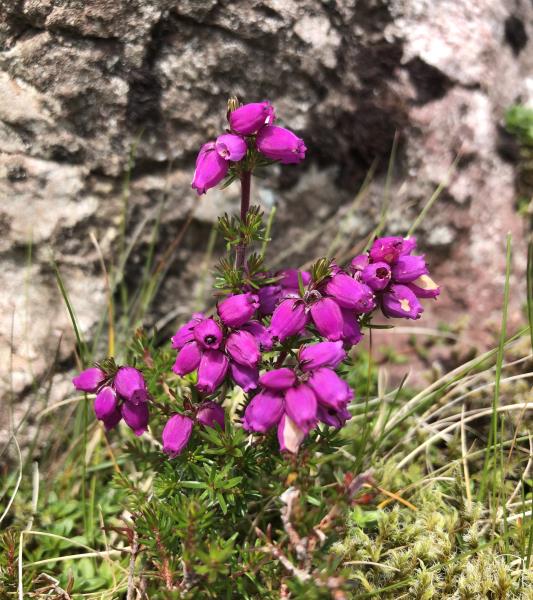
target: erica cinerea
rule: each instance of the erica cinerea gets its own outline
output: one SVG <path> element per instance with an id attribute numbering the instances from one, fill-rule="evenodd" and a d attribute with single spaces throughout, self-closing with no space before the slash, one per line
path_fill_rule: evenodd
<path id="1" fill-rule="evenodd" d="M 139 370 L 130 366 L 117 367 L 113 359 L 107 359 L 102 365 L 87 369 L 83 371 L 73 379 L 73 383 L 77 390 L 95 394 L 94 409 L 97 419 L 101 420 L 107 430 L 114 428 L 123 419 L 136 435 L 142 435 L 147 429 L 149 417 L 148 403 L 150 398 L 143 375 Z"/>
<path id="2" fill-rule="evenodd" d="M 297 163 L 304 159 L 306 150 L 304 142 L 289 130 L 273 124 L 275 120 L 274 108 L 267 102 L 247 104 L 228 111 L 228 132 L 220 135 L 216 140 L 204 144 L 198 154 L 192 186 L 198 194 L 202 194 L 219 183 L 225 178 L 232 167 L 250 169 L 261 157 L 281 162 L 282 164 Z M 238 165 L 246 156 L 248 164 Z"/>
<path id="3" fill-rule="evenodd" d="M 309 271 L 292 268 L 273 272 L 263 263 L 263 255 L 253 252 L 255 243 L 267 244 L 260 208 L 250 206 L 252 174 L 274 162 L 290 166 L 304 161 L 307 149 L 303 140 L 278 123 L 274 107 L 267 101 L 241 105 L 234 98 L 228 103 L 227 130 L 199 149 L 192 185 L 199 195 L 223 182 L 225 186 L 239 180 L 241 187 L 240 217 L 222 216 L 218 223 L 229 250 L 217 269 L 215 308 L 209 313 L 195 313 L 172 337 L 171 346 L 176 352 L 172 372 L 164 374 L 169 386 L 178 380 L 190 393 L 176 394 L 170 412 L 153 404 L 142 372 L 130 366 L 117 367 L 112 359 L 81 373 L 73 382 L 78 389 L 95 394 L 95 414 L 109 430 L 123 418 L 138 436 L 148 428 L 148 406 L 151 402 L 153 414 L 163 418 L 162 449 L 170 457 L 178 456 L 191 442 L 198 427 L 225 430 L 230 420 L 221 405 L 239 387 L 246 401 L 229 426 L 242 427 L 250 434 L 250 443 L 262 443 L 263 436 L 277 435 L 281 452 L 297 453 L 307 436 L 326 427 L 340 430 L 350 418 L 349 406 L 355 395 L 343 376 L 352 348 L 357 345 L 378 311 L 388 318 L 419 319 L 423 310 L 421 299 L 437 297 L 441 289 L 431 279 L 424 257 L 416 254 L 415 238 L 385 237 L 375 239 L 367 251 L 340 265 L 332 258 L 319 258 Z"/>

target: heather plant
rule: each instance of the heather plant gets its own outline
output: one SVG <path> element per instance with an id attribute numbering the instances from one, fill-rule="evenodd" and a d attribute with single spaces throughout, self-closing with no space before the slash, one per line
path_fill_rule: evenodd
<path id="1" fill-rule="evenodd" d="M 250 206 L 251 180 L 255 170 L 278 161 L 283 164 L 297 164 L 305 159 L 306 145 L 294 133 L 275 124 L 275 109 L 267 102 L 240 105 L 232 99 L 228 105 L 228 130 L 216 139 L 203 145 L 198 155 L 192 186 L 201 195 L 225 179 L 225 186 L 238 179 L 241 187 L 240 218 L 225 215 L 219 219 L 219 227 L 227 244 L 227 255 L 220 261 L 215 287 L 218 293 L 214 314 L 195 313 L 172 337 L 172 347 L 178 353 L 171 371 L 187 382 L 189 389 L 171 406 L 162 407 L 151 401 L 141 371 L 129 366 L 116 367 L 112 358 L 82 372 L 74 381 L 75 389 L 96 394 L 94 412 L 108 430 L 114 428 L 122 418 L 138 436 L 147 430 L 150 407 L 168 419 L 162 431 L 162 450 L 172 458 L 181 453 L 189 441 L 195 426 L 224 429 L 224 412 L 221 407 L 237 386 L 247 395 L 241 421 L 244 431 L 265 435 L 275 427 L 281 450 L 296 454 L 305 438 L 312 432 L 319 434 L 326 427 L 341 428 L 350 416 L 347 407 L 353 397 L 352 389 L 338 373 L 346 363 L 349 351 L 361 340 L 364 330 L 371 328 L 374 314 L 379 310 L 388 318 L 419 319 L 423 311 L 419 298 L 436 298 L 441 290 L 431 279 L 423 256 L 413 254 L 417 244 L 415 238 L 383 237 L 375 239 L 367 251 L 357 256 L 344 269 L 327 256 L 317 260 L 309 272 L 296 269 L 269 271 L 262 255 L 254 251 L 254 244 L 265 241 L 265 228 L 259 207 Z"/>
<path id="2" fill-rule="evenodd" d="M 405 237 L 372 235 L 347 262 L 321 257 L 308 268 L 272 269 L 265 260 L 271 231 L 259 207 L 251 205 L 251 182 L 276 162 L 293 169 L 306 158 L 305 142 L 278 124 L 274 108 L 268 101 L 242 105 L 229 101 L 227 132 L 201 146 L 191 187 L 201 196 L 217 185 L 240 185 L 240 215 L 222 215 L 217 223 L 227 251 L 216 267 L 212 307 L 191 315 L 164 344 L 156 333 L 137 328 L 115 335 L 110 316 L 108 356 L 93 356 L 80 336 L 78 344 L 79 372 L 73 379 L 79 405 L 74 428 L 54 432 L 68 449 L 50 469 L 57 487 L 39 492 L 39 473 L 27 479 L 12 478 L 16 489 L 0 512 L 14 515 L 2 540 L 5 550 L 0 558 L 0 592 L 8 597 L 95 598 L 307 598 L 528 598 L 533 537 L 530 482 L 531 439 L 526 415 L 531 406 L 528 381 L 530 326 L 508 337 L 505 302 L 498 347 L 439 376 L 425 390 L 408 389 L 405 379 L 389 390 L 384 370 L 372 361 L 372 332 L 393 326 L 397 319 L 419 320 L 425 303 L 440 295 L 412 234 Z M 147 306 L 156 282 L 141 285 L 141 305 Z M 138 307 L 134 299 L 124 321 L 138 325 Z M 509 240 L 505 293 L 509 297 Z M 45 405 L 40 415 L 64 409 Z M 442 327 L 442 338 L 454 338 L 448 329 Z M 73 315 L 63 283 L 58 281 Z"/>

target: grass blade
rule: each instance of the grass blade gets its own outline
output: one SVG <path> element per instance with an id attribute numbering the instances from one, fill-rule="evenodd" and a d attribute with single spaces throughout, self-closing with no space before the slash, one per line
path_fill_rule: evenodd
<path id="1" fill-rule="evenodd" d="M 406 237 L 410 237 L 413 236 L 416 230 L 440 195 L 449 183 L 450 176 L 455 169 L 461 157 L 461 153 L 458 153 L 454 161 L 450 167 L 443 181 L 439 184 L 430 198 L 412 225 L 408 232 Z"/>
<path id="2" fill-rule="evenodd" d="M 52 265 L 54 269 L 57 283 L 61 294 L 65 303 L 70 318 L 77 342 L 78 352 L 82 366 L 85 366 L 87 357 L 87 350 L 86 345 L 82 337 L 73 306 L 70 301 L 69 296 L 57 265 L 53 260 Z"/>
<path id="3" fill-rule="evenodd" d="M 487 480 L 491 458 L 488 448 L 497 444 L 498 428 L 498 411 L 500 392 L 500 384 L 505 347 L 510 289 L 511 251 L 511 235 L 508 233 L 506 243 L 506 266 L 501 326 L 496 358 L 495 382 L 492 406 L 491 424 L 487 449 L 480 490 L 480 498 L 483 499 L 485 495 L 487 487 Z M 497 462 L 497 457 L 496 450 L 492 453 L 493 475 L 493 490 L 496 490 Z"/>
<path id="4" fill-rule="evenodd" d="M 530 241 L 528 245 L 527 273 L 526 282 L 527 312 L 532 352 L 533 350 L 533 241 Z"/>
<path id="5" fill-rule="evenodd" d="M 270 236 L 274 219 L 276 212 L 276 205 L 273 205 L 268 217 L 264 237 L 261 248 L 260 255 L 263 259 L 264 258 L 268 244 L 271 241 Z"/>

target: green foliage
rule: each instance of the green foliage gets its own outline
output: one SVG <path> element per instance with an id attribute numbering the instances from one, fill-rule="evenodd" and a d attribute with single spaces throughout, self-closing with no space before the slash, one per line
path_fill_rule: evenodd
<path id="1" fill-rule="evenodd" d="M 214 287 L 223 293 L 240 292 L 244 285 L 256 290 L 262 285 L 267 285 L 276 279 L 264 274 L 264 260 L 263 253 L 250 253 L 245 262 L 244 268 L 240 268 L 236 263 L 234 255 L 237 247 L 253 248 L 257 244 L 266 244 L 268 239 L 262 210 L 257 206 L 251 206 L 244 221 L 234 215 L 230 216 L 225 214 L 218 219 L 218 228 L 226 242 L 226 255 L 220 259 L 215 271 L 215 280 Z"/>
<path id="2" fill-rule="evenodd" d="M 229 422 L 225 429 L 196 429 L 186 451 L 171 461 L 154 449 L 154 444 L 144 439 L 134 440 L 128 445 L 126 462 L 135 464 L 138 475 L 134 480 L 121 474 L 115 475 L 115 485 L 123 490 L 142 549 L 139 558 L 141 571 L 152 574 L 148 583 L 149 597 L 170 597 L 177 591 L 178 597 L 233 598 L 278 598 L 279 584 L 272 585 L 284 576 L 280 564 L 264 551 L 257 532 L 263 532 L 282 546 L 287 545 L 287 534 L 281 523 L 282 496 L 289 482 L 298 486 L 301 496 L 296 527 L 303 532 L 313 532 L 333 505 L 344 506 L 342 464 L 347 461 L 338 454 L 339 442 L 334 434 L 323 431 L 324 439 L 312 441 L 301 455 L 288 459 L 280 454 L 275 434 L 251 442 L 243 429 Z M 157 383 L 150 390 L 157 405 L 171 404 L 174 409 L 189 394 L 186 388 L 175 388 L 175 398 L 167 401 Z M 148 495 L 145 484 L 145 477 L 153 480 Z M 154 355 L 154 369 L 160 369 L 158 358 Z M 157 432 L 163 424 L 155 422 L 152 429 Z M 151 386 L 158 377 L 147 377 Z"/>
<path id="3" fill-rule="evenodd" d="M 85 506 L 78 498 L 79 480 L 73 489 L 72 472 L 56 480 L 56 490 L 40 496 L 36 513 L 32 517 L 32 507 L 24 501 L 24 491 L 16 500 L 15 512 L 16 517 L 3 535 L 1 546 L 7 551 L 0 553 L 0 592 L 15 594 L 18 587 L 18 556 L 21 531 L 27 530 L 26 522 L 32 523 L 31 531 L 46 532 L 37 534 L 24 533 L 23 564 L 24 590 L 33 589 L 33 583 L 43 571 L 54 570 L 59 588 L 69 588 L 75 593 L 86 593 L 112 589 L 114 581 L 120 573 L 120 564 L 114 561 L 82 557 L 85 552 L 106 551 L 106 536 L 97 523 L 102 522 L 107 527 L 120 525 L 119 517 L 124 500 L 120 490 L 110 485 L 109 470 L 104 468 L 99 478 L 92 478 L 94 496 L 98 495 L 98 503 L 90 516 L 88 527 L 83 526 Z M 107 539 L 107 544 L 119 540 L 116 534 Z M 61 562 L 55 563 L 54 559 L 59 557 Z M 0 597 L 11 597 L 0 593 Z"/>
<path id="4" fill-rule="evenodd" d="M 215 280 L 214 287 L 223 293 L 239 292 L 243 286 L 247 286 L 253 289 L 257 289 L 263 285 L 268 285 L 276 281 L 276 277 L 266 277 L 263 272 L 263 257 L 256 253 L 252 253 L 246 260 L 246 266 L 244 270 L 236 267 L 233 260 L 227 256 L 220 259 L 215 271 Z"/>
<path id="5" fill-rule="evenodd" d="M 87 491 L 82 495 L 80 456 L 75 450 L 41 491 L 32 529 L 48 534 L 41 536 L 25 534 L 23 584 L 28 593 L 44 588 L 43 573 L 57 578 L 57 588 L 96 598 L 123 598 L 128 586 L 131 548 L 137 543 L 132 572 L 135 585 L 143 585 L 149 598 L 279 598 L 282 591 L 294 598 L 329 598 L 338 593 L 348 598 L 480 598 L 528 598 L 528 561 L 531 555 L 531 481 L 524 481 L 525 490 L 505 513 L 502 508 L 521 478 L 527 458 L 520 423 L 506 423 L 489 455 L 492 490 L 483 504 L 465 499 L 466 484 L 462 476 L 460 443 L 456 435 L 439 445 L 433 445 L 410 464 L 399 469 L 398 463 L 428 438 L 419 422 L 429 420 L 455 387 L 463 393 L 471 375 L 494 381 L 494 367 L 498 359 L 494 352 L 465 365 L 464 371 L 416 394 L 402 385 L 384 396 L 371 354 L 358 352 L 343 374 L 358 391 L 352 409 L 355 418 L 340 432 L 319 430 L 294 458 L 280 455 L 274 433 L 252 441 L 235 422 L 241 412 L 242 396 L 238 394 L 227 399 L 229 413 L 234 416 L 225 429 L 196 429 L 185 452 L 172 461 L 162 454 L 159 442 L 165 415 L 176 411 L 187 412 L 188 403 L 195 401 L 193 378 L 167 377 L 175 354 L 139 330 L 124 353 L 127 361 L 142 368 L 158 411 L 151 423 L 151 435 L 136 438 L 125 429 L 109 435 L 109 449 L 103 442 L 103 431 L 90 417 L 87 436 L 94 453 L 86 467 Z M 17 565 L 20 533 L 32 517 L 31 489 L 26 482 L 15 500 L 14 515 L 4 536 L 0 573 L 2 594 L 15 599 L 18 582 Z M 471 497 L 482 482 L 484 449 L 480 448 L 469 459 Z M 518 379 L 512 388 L 500 388 L 515 403 L 526 397 L 529 387 Z M 478 392 L 469 410 L 490 405 L 491 387 L 485 396 Z M 506 363 L 513 364 L 523 351 L 505 343 Z M 287 492 L 296 494 L 287 520 Z M 516 430 L 515 450 L 508 461 L 508 448 Z M 383 490 L 394 492 L 409 506 L 389 497 Z M 441 418 L 452 418 L 457 410 L 452 406 Z M 408 401 L 413 406 L 402 416 Z"/>
<path id="6" fill-rule="evenodd" d="M 218 228 L 229 248 L 243 242 L 247 246 L 255 242 L 264 241 L 265 226 L 263 219 L 264 214 L 259 206 L 251 206 L 247 213 L 244 221 L 235 215 L 229 215 L 226 213 L 218 219 Z"/>
<path id="7" fill-rule="evenodd" d="M 521 143 L 526 146 L 533 147 L 533 109 L 520 105 L 514 105 L 507 110 L 505 116 L 505 123 L 508 130 L 515 135 L 516 135 Z"/>
<path id="8" fill-rule="evenodd" d="M 331 261 L 326 258 L 322 258 L 317 261 L 312 265 L 311 270 L 311 274 L 313 281 L 317 285 L 331 275 Z"/>
<path id="9" fill-rule="evenodd" d="M 533 213 L 532 205 L 533 191 L 533 109 L 522 105 L 514 105 L 508 109 L 505 115 L 505 123 L 507 130 L 515 136 L 518 142 L 519 148 L 518 174 L 517 181 L 517 210 L 522 216 L 531 218 Z"/>
<path id="10" fill-rule="evenodd" d="M 244 398 L 240 391 L 219 391 L 229 416 L 225 430 L 195 427 L 191 442 L 180 456 L 171 460 L 161 452 L 161 433 L 167 417 L 177 411 L 187 415 L 198 400 L 194 375 L 180 378 L 169 374 L 176 353 L 137 326 L 156 294 L 175 246 L 168 248 L 154 269 L 152 263 L 158 220 L 154 227 L 141 285 L 130 297 L 123 271 L 132 248 L 125 245 L 128 195 L 125 189 L 119 260 L 110 273 L 108 307 L 97 332 L 108 330 L 108 353 L 143 370 L 154 403 L 149 433 L 138 439 L 124 427 L 108 434 L 93 420 L 88 397 L 78 397 L 69 412 L 65 406 L 45 406 L 49 438 L 40 447 L 41 490 L 31 475 L 32 447 L 27 462 L 21 461 L 22 485 L 16 489 L 16 474 L 7 477 L 0 502 L 0 515 L 8 508 L 0 556 L 0 598 L 17 598 L 20 583 L 27 597 L 114 599 L 144 597 L 152 599 L 203 598 L 221 599 L 334 598 L 530 598 L 533 584 L 529 570 L 533 551 L 532 496 L 527 464 L 530 456 L 528 423 L 506 405 L 527 401 L 530 390 L 526 378 L 530 349 L 517 351 L 525 330 L 507 339 L 503 326 L 498 350 L 485 353 L 433 381 L 426 389 L 411 389 L 404 377 L 390 388 L 373 358 L 372 329 L 379 329 L 366 319 L 368 350 L 357 348 L 341 373 L 356 392 L 350 423 L 340 432 L 325 428 L 314 430 L 297 456 L 280 455 L 275 432 L 250 438 L 239 425 Z M 218 222 L 229 253 L 220 260 L 215 287 L 225 293 L 275 283 L 276 277 L 261 273 L 270 224 L 265 231 L 261 210 L 252 207 L 245 221 L 226 215 Z M 231 254 L 241 245 L 261 245 L 260 253 L 250 252 L 241 269 Z M 311 267 L 315 284 L 331 273 L 330 260 L 321 259 Z M 84 364 L 95 360 L 80 337 L 77 348 Z M 250 151 L 245 160 L 246 168 L 269 165 Z M 444 187 L 440 185 L 412 227 L 413 232 Z M 59 275 L 58 282 L 75 326 L 75 315 Z M 486 417 L 459 428 L 462 408 L 469 418 Z M 485 414 L 496 387 L 499 397 L 492 414 Z M 264 357 L 272 367 L 277 356 L 273 353 Z M 290 339 L 279 353 L 292 352 Z M 385 224 L 387 197 L 379 228 Z M 107 361 L 106 368 L 112 372 L 117 365 Z M 241 176 L 232 169 L 228 180 Z"/>

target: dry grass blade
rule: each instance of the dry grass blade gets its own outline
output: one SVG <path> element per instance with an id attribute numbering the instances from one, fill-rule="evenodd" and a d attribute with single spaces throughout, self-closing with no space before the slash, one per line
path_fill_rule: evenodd
<path id="1" fill-rule="evenodd" d="M 16 449 L 19 468 L 17 478 L 14 489 L 4 511 L 0 517 L 0 525 L 8 513 L 18 492 L 22 479 L 22 457 L 19 444 L 15 435 L 13 434 L 11 438 L 14 442 Z"/>
<path id="2" fill-rule="evenodd" d="M 442 438 L 444 434 L 452 431 L 463 423 L 465 424 L 485 416 L 491 415 L 493 411 L 493 407 L 489 409 L 481 409 L 470 415 L 463 420 L 459 419 L 459 422 L 453 423 L 441 431 L 433 435 L 417 447 L 398 463 L 397 468 L 400 469 L 406 465 L 423 450 L 428 446 L 432 444 L 436 441 Z M 524 406 L 529 410 L 533 410 L 533 402 L 509 405 L 498 407 L 496 412 L 501 413 L 510 412 L 518 410 L 522 410 Z"/>

